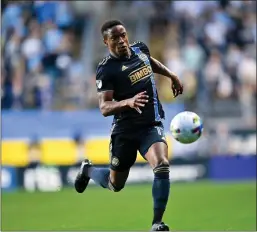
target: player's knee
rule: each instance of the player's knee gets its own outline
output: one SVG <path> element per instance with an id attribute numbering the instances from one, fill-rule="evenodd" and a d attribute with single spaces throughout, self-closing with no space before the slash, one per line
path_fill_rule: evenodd
<path id="1" fill-rule="evenodd" d="M 125 184 L 123 185 L 116 185 L 114 184 L 109 180 L 108 186 L 110 190 L 114 192 L 118 192 L 122 190 L 125 186 Z"/>
<path id="2" fill-rule="evenodd" d="M 153 169 L 155 169 L 159 167 L 164 167 L 169 166 L 169 162 L 168 158 L 164 157 L 162 157 L 160 158 L 155 160 L 154 164 L 153 165 Z"/>
<path id="3" fill-rule="evenodd" d="M 169 171 L 170 173 L 169 166 L 169 162 L 167 161 L 163 161 L 165 162 L 162 162 L 153 169 L 154 175 L 155 178 L 158 179 L 169 179 Z"/>

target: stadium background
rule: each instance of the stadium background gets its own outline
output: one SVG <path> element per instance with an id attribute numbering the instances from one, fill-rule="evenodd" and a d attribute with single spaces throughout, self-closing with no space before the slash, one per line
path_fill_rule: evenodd
<path id="1" fill-rule="evenodd" d="M 151 192 L 152 171 L 139 155 L 136 163 L 131 172 L 128 182 L 141 185 L 130 185 L 119 195 L 110 195 L 103 190 L 92 186 L 88 191 L 89 196 L 78 196 L 71 187 L 81 160 L 88 156 L 96 165 L 108 165 L 109 157 L 109 134 L 112 117 L 104 118 L 99 112 L 95 84 L 95 70 L 98 63 L 108 52 L 102 42 L 100 31 L 101 24 L 107 19 L 116 18 L 121 19 L 127 26 L 130 42 L 141 40 L 147 44 L 153 56 L 161 61 L 181 78 L 185 89 L 183 96 L 173 99 L 168 80 L 157 75 L 156 79 L 160 97 L 166 112 L 165 126 L 169 145 L 169 156 L 171 163 L 171 182 L 183 182 L 172 185 L 170 209 L 166 220 L 178 230 L 194 229 L 213 230 L 256 230 L 256 20 L 256 1 L 220 1 L 129 1 L 2 1 L 1 32 L 1 93 L 2 127 L 1 161 L 2 217 L 3 230 L 109 230 L 143 230 L 148 228 L 151 215 L 151 200 L 149 195 L 146 205 L 133 208 L 123 202 L 136 201 L 132 197 L 140 197 Z M 190 145 L 183 145 L 172 139 L 168 131 L 170 119 L 177 113 L 188 109 L 199 114 L 204 120 L 204 134 L 200 140 Z M 110 222 L 112 217 L 104 215 L 105 220 L 93 222 L 98 214 L 79 206 L 85 204 L 95 208 L 109 207 L 108 202 L 115 208 L 123 206 L 135 212 L 146 210 L 137 223 L 131 219 L 124 222 L 124 217 L 119 216 L 123 223 Z M 89 217 L 82 222 L 75 216 L 65 217 L 64 211 L 72 212 L 72 207 L 81 214 Z M 198 214 L 192 213 L 201 206 L 204 210 Z M 44 208 L 44 202 L 49 202 L 49 209 Z M 49 223 L 50 217 L 61 215 Z M 59 201 L 65 202 L 66 206 L 61 208 Z M 40 219 L 33 218 L 34 214 L 40 214 Z M 191 205 L 191 198 L 195 199 L 195 204 Z M 212 210 L 206 210 L 209 203 Z M 229 214 L 227 220 L 222 219 Z"/>

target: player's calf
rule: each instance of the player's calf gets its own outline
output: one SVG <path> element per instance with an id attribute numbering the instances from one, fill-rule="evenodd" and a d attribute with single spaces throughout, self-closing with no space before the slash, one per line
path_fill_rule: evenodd
<path id="1" fill-rule="evenodd" d="M 88 184 L 90 179 L 94 180 L 94 182 L 104 188 L 106 188 L 114 192 L 118 192 L 122 190 L 124 188 L 126 180 L 128 175 L 127 171 L 123 172 L 116 172 L 112 170 L 111 172 L 109 168 L 101 168 L 93 167 L 92 163 L 88 160 L 87 159 L 82 162 L 80 170 L 76 178 L 75 183 L 75 188 L 78 193 L 83 193 L 86 188 Z"/>
<path id="2" fill-rule="evenodd" d="M 169 164 L 166 162 L 164 162 L 154 168 L 153 170 L 154 174 L 154 178 L 152 190 L 152 194 L 154 203 L 154 217 L 152 223 L 153 224 L 160 223 L 162 220 L 163 215 L 168 201 L 170 188 L 169 171 Z"/>
<path id="3" fill-rule="evenodd" d="M 125 184 L 127 180 L 129 173 L 130 169 L 128 168 L 122 169 L 118 171 L 117 170 L 113 170 L 113 168 L 111 168 L 110 174 L 109 181 L 108 185 L 110 190 L 116 192 L 118 192 L 122 190 L 125 186 Z"/>
<path id="4" fill-rule="evenodd" d="M 125 184 L 121 185 L 115 185 L 110 181 L 112 180 L 109 180 L 108 185 L 109 189 L 114 192 L 118 192 L 122 190 L 124 188 Z"/>
<path id="5" fill-rule="evenodd" d="M 125 182 L 122 182 L 118 181 L 117 183 L 112 181 L 112 173 L 109 168 L 99 168 L 91 166 L 89 170 L 87 175 L 97 184 L 104 188 L 106 188 L 114 192 L 118 192 L 122 190 L 124 188 Z"/>

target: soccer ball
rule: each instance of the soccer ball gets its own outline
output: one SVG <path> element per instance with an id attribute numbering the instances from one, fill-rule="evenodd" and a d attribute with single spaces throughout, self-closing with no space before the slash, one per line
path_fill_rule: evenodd
<path id="1" fill-rule="evenodd" d="M 185 112 L 178 113 L 172 120 L 170 124 L 170 130 L 174 138 L 181 143 L 185 144 L 189 144 L 194 142 L 198 140 L 200 138 L 203 131 L 203 125 L 201 119 L 196 113 L 188 111 L 183 111 Z"/>

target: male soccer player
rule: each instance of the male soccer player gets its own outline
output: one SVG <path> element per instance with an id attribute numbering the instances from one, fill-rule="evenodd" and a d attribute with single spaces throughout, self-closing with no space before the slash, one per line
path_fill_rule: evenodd
<path id="1" fill-rule="evenodd" d="M 143 157 L 147 160 L 153 170 L 154 176 L 152 191 L 154 212 L 151 231 L 169 231 L 169 227 L 161 221 L 168 201 L 170 185 L 169 176 L 169 164 L 167 147 L 162 122 L 164 118 L 164 112 L 161 104 L 158 98 L 154 77 L 154 72 L 170 78 L 171 82 L 171 88 L 175 97 L 183 93 L 183 87 L 177 76 L 174 74 L 162 64 L 151 56 L 147 46 L 142 42 L 137 42 L 129 44 L 127 32 L 122 22 L 118 20 L 106 21 L 102 26 L 101 31 L 104 43 L 108 48 L 110 54 L 101 61 L 97 67 L 96 82 L 99 99 L 99 107 L 104 117 L 114 115 L 110 145 L 110 153 L 111 157 L 110 168 L 97 168 L 87 159 L 82 162 L 81 168 L 75 180 L 75 188 L 77 192 L 82 193 L 86 188 L 90 179 L 94 180 L 95 183 L 114 192 L 118 192 L 123 189 L 129 174 L 130 169 L 136 160 L 138 150 Z"/>

